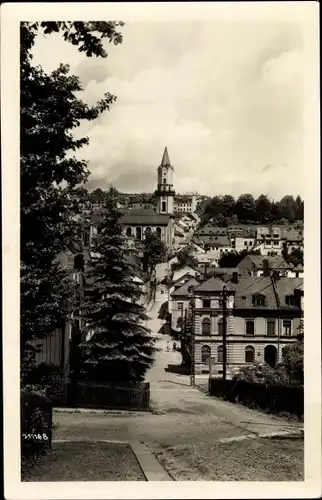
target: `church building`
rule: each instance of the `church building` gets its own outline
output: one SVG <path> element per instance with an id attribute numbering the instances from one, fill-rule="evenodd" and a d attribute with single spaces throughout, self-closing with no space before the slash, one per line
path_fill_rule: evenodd
<path id="1" fill-rule="evenodd" d="M 157 169 L 157 188 L 155 192 L 156 208 L 134 208 L 128 211 L 122 218 L 122 223 L 124 226 L 124 230 L 129 246 L 134 243 L 136 239 L 140 240 L 144 239 L 147 233 L 154 233 L 171 249 L 174 242 L 174 199 L 175 193 L 173 183 L 174 168 L 170 161 L 167 146 L 165 148 L 161 162 Z"/>

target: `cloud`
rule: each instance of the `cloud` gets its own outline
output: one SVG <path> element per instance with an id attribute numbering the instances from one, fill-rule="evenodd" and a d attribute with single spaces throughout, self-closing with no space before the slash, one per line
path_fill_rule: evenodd
<path id="1" fill-rule="evenodd" d="M 90 137 L 90 145 L 80 151 L 81 156 L 89 161 L 91 187 L 104 187 L 112 181 L 117 188 L 128 191 L 153 191 L 156 185 L 156 170 L 166 144 L 175 167 L 175 188 L 177 192 L 197 190 L 206 194 L 229 193 L 236 196 L 243 192 L 251 192 L 256 195 L 265 192 L 276 198 L 288 193 L 302 193 L 302 126 L 303 98 L 302 94 L 304 61 L 300 27 L 286 23 L 215 23 L 211 22 L 177 23 L 138 23 L 126 25 L 123 30 L 124 41 L 121 46 L 106 46 L 110 56 L 105 59 L 88 59 L 55 35 L 38 40 L 34 56 L 48 71 L 62 62 L 71 62 L 71 70 L 80 76 L 84 89 L 83 99 L 92 104 L 108 91 L 118 96 L 116 103 L 94 123 L 82 124 L 76 135 L 84 133 Z M 275 168 L 264 168 L 271 163 Z"/>

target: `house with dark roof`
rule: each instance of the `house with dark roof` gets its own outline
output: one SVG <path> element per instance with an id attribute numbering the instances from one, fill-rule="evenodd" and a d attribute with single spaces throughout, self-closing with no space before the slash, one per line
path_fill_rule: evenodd
<path id="1" fill-rule="evenodd" d="M 179 331 L 181 327 L 185 314 L 189 307 L 189 303 L 191 300 L 193 293 L 193 288 L 199 285 L 199 281 L 195 278 L 190 278 L 186 282 L 180 285 L 174 286 L 174 289 L 170 295 L 171 305 L 171 326 L 172 330 Z"/>
<path id="2" fill-rule="evenodd" d="M 282 276 L 287 276 L 289 272 L 293 269 L 293 265 L 287 263 L 282 256 L 267 256 L 252 254 L 248 254 L 240 261 L 238 265 L 238 269 L 244 276 L 248 276 L 257 277 L 264 276 L 266 267 L 268 272 L 274 272 L 278 273 Z"/>
<path id="3" fill-rule="evenodd" d="M 273 366 L 282 359 L 282 350 L 287 344 L 296 340 L 299 335 L 303 334 L 303 280 L 299 278 L 278 277 L 273 275 L 261 277 L 247 276 L 241 277 L 237 274 L 226 282 L 215 276 L 201 282 L 199 286 L 194 287 L 194 301 L 195 365 L 196 373 L 208 370 L 211 357 L 212 371 L 218 375 L 222 375 L 223 351 L 223 319 L 222 300 L 224 286 L 227 296 L 226 336 L 227 342 L 227 373 L 229 377 L 242 366 L 256 361 L 268 363 Z"/>

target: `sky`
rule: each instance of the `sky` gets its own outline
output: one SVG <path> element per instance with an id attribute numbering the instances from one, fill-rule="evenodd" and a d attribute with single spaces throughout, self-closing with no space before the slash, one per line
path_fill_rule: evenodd
<path id="1" fill-rule="evenodd" d="M 52 71 L 61 63 L 68 63 L 72 74 L 78 75 L 83 87 L 82 100 L 94 105 L 107 91 L 117 96 L 117 100 L 110 109 L 93 122 L 81 124 L 76 136 L 89 136 L 90 144 L 79 152 L 80 157 L 89 161 L 90 174 L 88 189 L 106 188 L 110 182 L 118 189 L 125 192 L 152 192 L 156 189 L 157 169 L 166 145 L 174 168 L 174 186 L 177 193 L 192 192 L 209 195 L 230 194 L 236 197 L 243 193 L 267 194 L 273 199 L 279 199 L 286 194 L 303 195 L 304 172 L 303 161 L 303 91 L 305 68 L 304 51 L 300 25 L 286 22 L 201 22 L 129 22 L 122 28 L 123 44 L 116 46 L 107 44 L 107 59 L 88 58 L 56 34 L 38 37 L 34 50 L 34 63 L 42 65 L 45 71 Z"/>

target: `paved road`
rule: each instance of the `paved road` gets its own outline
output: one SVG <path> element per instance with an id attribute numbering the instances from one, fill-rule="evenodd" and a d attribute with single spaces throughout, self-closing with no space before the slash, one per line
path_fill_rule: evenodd
<path id="1" fill-rule="evenodd" d="M 151 403 L 157 414 L 148 413 L 121 415 L 82 413 L 55 413 L 54 420 L 60 424 L 54 434 L 54 439 L 97 440 L 143 441 L 157 456 L 162 450 L 198 446 L 207 454 L 207 449 L 223 440 L 239 438 L 245 436 L 253 436 L 275 432 L 286 432 L 302 425 L 264 414 L 247 408 L 210 397 L 198 389 L 189 386 L 189 377 L 164 371 L 168 364 L 180 364 L 181 354 L 166 350 L 168 338 L 157 333 L 163 322 L 157 318 L 159 309 L 166 296 L 158 292 L 155 303 L 149 313 L 150 319 L 148 323 L 160 349 L 154 365 L 147 374 L 146 379 L 151 385 Z M 180 471 L 181 464 L 179 459 L 172 460 L 170 451 L 170 467 Z M 177 472 L 179 478 L 191 478 L 187 472 Z"/>

